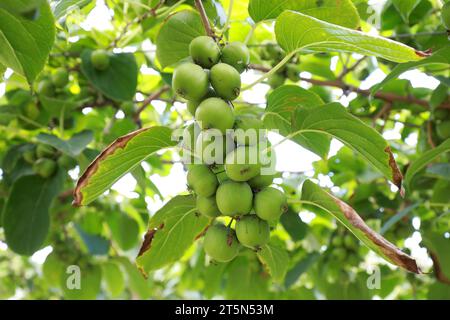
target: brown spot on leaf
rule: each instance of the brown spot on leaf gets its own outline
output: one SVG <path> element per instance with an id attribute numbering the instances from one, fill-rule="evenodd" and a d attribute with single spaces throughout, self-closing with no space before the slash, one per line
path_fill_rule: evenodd
<path id="1" fill-rule="evenodd" d="M 354 209 L 344 202 L 334 196 L 330 195 L 338 206 L 350 224 L 357 229 L 365 234 L 381 251 L 388 260 L 392 263 L 411 272 L 419 274 L 422 273 L 415 260 L 411 257 L 402 251 L 382 236 L 371 229 L 358 214 Z"/>
<path id="2" fill-rule="evenodd" d="M 432 49 L 429 49 L 425 51 L 421 51 L 417 50 L 415 51 L 416 55 L 420 56 L 421 57 L 429 57 L 432 53 Z"/>
<path id="3" fill-rule="evenodd" d="M 403 198 L 404 194 L 404 190 L 402 185 L 403 177 L 403 176 L 398 167 L 390 147 L 389 146 L 384 149 L 384 151 L 388 154 L 389 158 L 389 165 L 391 169 L 392 175 L 392 180 L 394 184 L 398 187 Z"/>
<path id="4" fill-rule="evenodd" d="M 144 237 L 144 239 L 143 244 L 142 244 L 138 254 L 138 257 L 142 256 L 145 252 L 149 250 L 151 246 L 151 243 L 156 232 L 159 230 L 163 229 L 164 225 L 165 224 L 161 224 L 158 228 L 150 229 L 147 232 Z"/>
<path id="5" fill-rule="evenodd" d="M 82 188 L 88 184 L 90 177 L 94 175 L 98 169 L 100 162 L 115 152 L 116 150 L 124 148 L 130 140 L 139 134 L 150 129 L 148 128 L 143 128 L 130 133 L 124 136 L 120 137 L 113 142 L 97 156 L 95 160 L 89 165 L 83 174 L 79 179 L 75 188 L 73 195 L 74 199 L 72 203 L 73 206 L 81 206 L 83 198 L 82 192 Z"/>

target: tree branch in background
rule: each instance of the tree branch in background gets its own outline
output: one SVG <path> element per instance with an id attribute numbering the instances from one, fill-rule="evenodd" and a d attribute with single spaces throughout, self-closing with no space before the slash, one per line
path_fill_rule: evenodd
<path id="1" fill-rule="evenodd" d="M 139 118 L 141 113 L 153 100 L 157 100 L 162 94 L 170 90 L 170 86 L 166 85 L 165 85 L 142 101 L 142 104 L 140 108 L 135 112 L 134 117 L 135 122 L 139 122 Z"/>
<path id="2" fill-rule="evenodd" d="M 199 13 L 204 27 L 208 36 L 215 38 L 217 38 L 216 37 L 212 29 L 211 28 L 206 12 L 202 3 L 201 0 L 195 0 L 195 5 Z"/>
<path id="3" fill-rule="evenodd" d="M 312 79 L 301 77 L 300 80 L 310 83 L 314 85 L 323 86 L 333 87 L 342 89 L 344 91 L 348 91 L 357 93 L 367 97 L 371 95 L 370 90 L 366 90 L 353 86 L 347 84 L 340 80 L 322 80 Z M 429 109 L 429 102 L 421 99 L 409 96 L 403 96 L 391 93 L 383 92 L 378 92 L 374 94 L 374 98 L 386 101 L 391 103 L 398 102 L 402 102 L 406 103 L 419 105 L 425 109 Z M 259 65 L 250 64 L 248 68 L 264 72 L 269 72 L 271 68 Z M 439 108 L 450 109 L 450 101 L 447 100 L 440 105 Z"/>

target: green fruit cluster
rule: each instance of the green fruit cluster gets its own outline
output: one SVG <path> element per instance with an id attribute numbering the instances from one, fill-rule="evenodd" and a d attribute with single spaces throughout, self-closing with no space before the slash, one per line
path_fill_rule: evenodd
<path id="1" fill-rule="evenodd" d="M 264 160 L 264 146 L 268 143 L 265 135 L 263 122 L 255 116 L 248 114 L 236 116 L 231 102 L 239 96 L 241 85 L 240 73 L 244 71 L 249 62 L 249 50 L 244 44 L 236 42 L 220 47 L 213 38 L 201 36 L 192 40 L 189 48 L 192 61 L 180 64 L 174 71 L 172 85 L 176 93 L 187 100 L 187 108 L 195 118 L 194 122 L 186 126 L 183 133 L 182 150 L 186 160 L 193 161 L 188 167 L 187 182 L 190 189 L 196 196 L 196 205 L 198 213 L 212 220 L 211 225 L 205 233 L 204 250 L 216 262 L 228 262 L 235 258 L 242 246 L 256 250 L 268 243 L 270 236 L 269 223 L 276 222 L 286 209 L 287 201 L 285 194 L 277 188 L 271 187 L 275 175 L 269 175 L 263 170 L 267 165 Z M 225 218 L 232 221 L 227 227 L 219 221 Z"/>
<path id="2" fill-rule="evenodd" d="M 62 167 L 66 169 L 72 169 L 77 165 L 76 160 L 66 155 L 59 152 L 51 146 L 46 144 L 37 144 L 30 147 L 23 151 L 22 156 L 25 162 L 31 165 L 34 173 L 44 178 L 48 178 L 54 175 L 57 170 L 58 166 Z"/>
<path id="3" fill-rule="evenodd" d="M 275 89 L 283 85 L 287 79 L 295 83 L 300 80 L 300 71 L 297 64 L 297 59 L 296 56 L 293 60 L 282 67 L 275 73 L 268 78 L 267 82 L 272 89 Z M 260 55 L 261 59 L 268 62 L 273 67 L 279 63 L 285 56 L 284 52 L 279 46 L 270 43 L 266 43 L 260 50 Z"/>
<path id="4" fill-rule="evenodd" d="M 343 230 L 339 230 L 333 237 L 331 240 L 331 244 L 330 248 L 333 261 L 338 262 L 345 262 L 349 265 L 356 265 L 359 261 L 359 257 L 357 253 L 359 246 L 357 238 L 349 232 L 344 232 Z"/>

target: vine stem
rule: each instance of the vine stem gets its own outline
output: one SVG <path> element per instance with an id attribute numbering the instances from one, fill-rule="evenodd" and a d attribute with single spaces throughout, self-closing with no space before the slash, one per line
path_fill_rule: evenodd
<path id="1" fill-rule="evenodd" d="M 222 34 L 226 32 L 229 27 L 230 22 L 233 8 L 234 2 L 234 0 L 230 0 L 229 5 L 229 6 L 227 14 L 227 18 L 225 23 L 220 33 Z"/>
<path id="2" fill-rule="evenodd" d="M 202 3 L 201 0 L 195 0 L 195 5 L 200 15 L 203 25 L 208 36 L 215 38 L 215 35 L 210 25 L 206 12 Z"/>
<path id="3" fill-rule="evenodd" d="M 296 53 L 296 51 L 293 51 L 285 56 L 279 63 L 258 79 L 252 83 L 243 87 L 241 91 L 247 90 L 251 88 L 257 84 L 260 83 L 269 77 L 274 74 L 292 58 Z"/>

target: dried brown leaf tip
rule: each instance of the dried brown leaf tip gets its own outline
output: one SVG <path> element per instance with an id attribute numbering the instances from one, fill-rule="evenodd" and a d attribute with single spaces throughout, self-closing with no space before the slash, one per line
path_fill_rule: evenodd
<path id="1" fill-rule="evenodd" d="M 423 58 L 431 56 L 432 52 L 432 49 L 429 49 L 425 51 L 421 51 L 417 50 L 415 51 L 416 55 L 418 55 L 420 57 L 425 57 Z"/>
<path id="2" fill-rule="evenodd" d="M 401 196 L 403 197 L 404 195 L 404 189 L 402 184 L 403 180 L 403 176 L 401 172 L 398 167 L 391 149 L 389 146 L 384 149 L 384 151 L 388 154 L 389 158 L 389 167 L 391 168 L 392 176 L 392 180 L 395 185 L 399 188 Z"/>
<path id="3" fill-rule="evenodd" d="M 89 183 L 89 179 L 96 173 L 102 161 L 106 159 L 109 156 L 113 154 L 116 150 L 125 148 L 129 141 L 136 136 L 141 133 L 150 129 L 148 128 L 143 128 L 130 133 L 124 136 L 120 137 L 113 142 L 97 156 L 93 162 L 89 165 L 83 174 L 79 179 L 73 193 L 74 201 L 73 199 L 72 205 L 77 207 L 82 205 L 83 197 L 82 193 L 82 189 Z"/>
<path id="4" fill-rule="evenodd" d="M 335 202 L 351 225 L 360 231 L 373 243 L 377 246 L 382 254 L 387 260 L 396 265 L 411 272 L 419 274 L 422 273 L 415 260 L 379 234 L 372 230 L 364 221 L 353 208 L 336 197 L 332 196 Z"/>
<path id="5" fill-rule="evenodd" d="M 151 243 L 157 231 L 162 229 L 164 228 L 164 224 L 162 223 L 158 228 L 150 229 L 147 232 L 144 237 L 144 239 L 143 244 L 142 244 L 138 254 L 138 257 L 142 256 L 145 252 L 149 250 L 151 246 Z"/>

